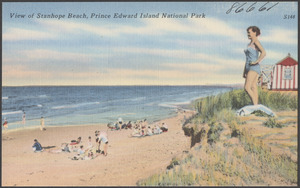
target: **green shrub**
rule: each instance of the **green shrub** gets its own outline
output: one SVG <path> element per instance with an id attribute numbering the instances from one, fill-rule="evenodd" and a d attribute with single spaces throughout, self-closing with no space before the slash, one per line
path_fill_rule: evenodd
<path id="1" fill-rule="evenodd" d="M 280 123 L 278 123 L 274 117 L 270 117 L 265 123 L 264 121 L 264 126 L 272 128 L 282 128 L 284 125 Z"/>
<path id="2" fill-rule="evenodd" d="M 220 134 L 223 130 L 224 129 L 221 123 L 220 123 L 216 125 L 215 126 L 215 122 L 213 122 L 210 124 L 209 125 L 210 128 L 207 134 L 207 142 L 210 144 L 217 143 L 215 142 L 219 141 Z"/>
<path id="3" fill-rule="evenodd" d="M 171 169 L 175 166 L 180 164 L 180 162 L 177 158 L 173 158 L 170 164 L 170 165 L 167 166 L 167 169 Z"/>
<path id="4" fill-rule="evenodd" d="M 260 110 L 256 110 L 251 113 L 252 114 L 256 115 L 254 116 L 265 117 L 270 117 L 272 116 Z"/>

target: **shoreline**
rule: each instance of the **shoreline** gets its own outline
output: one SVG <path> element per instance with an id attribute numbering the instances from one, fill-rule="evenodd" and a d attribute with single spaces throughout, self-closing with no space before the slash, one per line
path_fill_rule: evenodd
<path id="1" fill-rule="evenodd" d="M 40 119 L 32 119 L 30 120 L 26 120 L 29 122 L 39 122 L 36 124 L 27 126 L 22 124 L 22 121 L 13 122 L 8 124 L 8 127 L 13 126 L 19 126 L 15 128 L 8 128 L 6 131 L 2 126 L 2 133 L 6 133 L 18 131 L 21 131 L 29 129 L 39 129 L 40 125 L 39 126 Z M 153 123 L 161 121 L 164 119 L 175 117 L 179 111 L 194 111 L 191 107 L 191 106 L 194 101 L 193 99 L 192 101 L 186 102 L 178 105 L 167 115 L 161 118 L 152 120 L 151 123 Z M 70 124 L 56 125 L 58 124 L 50 125 L 52 124 L 45 125 L 45 128 L 56 127 L 78 126 L 91 126 L 101 124 L 105 125 L 110 122 L 102 123 L 104 122 L 100 122 L 98 123 L 78 124 Z M 130 120 L 124 122 L 132 121 L 131 122 L 137 121 L 139 120 Z M 149 118 L 145 118 L 143 119 L 147 119 Z"/>
<path id="2" fill-rule="evenodd" d="M 46 127 L 46 131 L 40 131 L 39 127 L 17 130 L 13 130 L 2 134 L 2 171 L 5 172 L 2 176 L 2 186 L 69 186 L 74 185 L 78 186 L 89 185 L 107 186 L 126 185 L 135 186 L 137 181 L 158 172 L 163 171 L 173 158 L 184 151 L 189 149 L 190 145 L 190 138 L 185 136 L 182 128 L 182 124 L 184 117 L 192 115 L 193 111 L 178 111 L 176 116 L 160 120 L 155 123 L 160 123 L 164 122 L 169 126 L 169 131 L 160 135 L 148 136 L 141 138 L 134 138 L 130 137 L 132 130 L 128 129 L 119 131 L 107 131 L 109 141 L 107 157 L 101 155 L 91 160 L 82 160 L 76 161 L 69 159 L 76 153 L 62 153 L 56 154 L 52 153 L 47 149 L 40 153 L 35 153 L 32 151 L 33 139 L 38 139 L 43 147 L 50 148 L 60 148 L 61 143 L 68 142 L 81 136 L 85 148 L 88 136 L 92 136 L 92 141 L 95 140 L 94 130 L 107 130 L 106 124 L 57 126 Z M 38 180 L 43 179 L 43 181 Z"/>

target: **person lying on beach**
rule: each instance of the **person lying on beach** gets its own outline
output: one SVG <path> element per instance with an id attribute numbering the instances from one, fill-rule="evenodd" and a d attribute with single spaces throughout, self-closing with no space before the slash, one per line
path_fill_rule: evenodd
<path id="1" fill-rule="evenodd" d="M 78 150 L 77 146 L 82 143 L 81 138 L 81 136 L 80 138 L 79 136 L 77 140 L 71 140 L 71 143 L 68 145 L 70 145 L 72 150 L 74 151 L 72 152 L 76 152 Z"/>
<path id="2" fill-rule="evenodd" d="M 107 156 L 108 140 L 108 137 L 106 132 L 105 131 L 101 131 L 98 136 L 96 140 L 96 141 L 98 144 L 98 148 L 97 152 L 100 152 L 100 148 L 102 141 L 104 144 L 104 150 L 103 152 L 104 156 Z"/>
<path id="3" fill-rule="evenodd" d="M 111 129 L 111 132 L 113 130 L 117 130 L 118 126 L 116 122 L 115 125 L 113 122 L 109 122 L 107 125 L 108 129 Z"/>
<path id="4" fill-rule="evenodd" d="M 116 130 L 120 130 L 122 125 L 119 124 L 119 122 L 115 122 L 114 124 L 112 123 L 110 123 L 107 125 L 110 130 L 111 128 L 111 131 Z"/>
<path id="5" fill-rule="evenodd" d="M 61 149 L 53 149 L 48 151 L 51 153 L 55 153 L 68 152 L 68 153 L 71 152 L 69 148 L 68 143 L 62 143 L 61 145 Z"/>
<path id="6" fill-rule="evenodd" d="M 34 143 L 32 147 L 34 152 L 42 152 L 43 151 L 43 147 L 42 146 L 37 140 L 38 139 L 34 139 Z"/>

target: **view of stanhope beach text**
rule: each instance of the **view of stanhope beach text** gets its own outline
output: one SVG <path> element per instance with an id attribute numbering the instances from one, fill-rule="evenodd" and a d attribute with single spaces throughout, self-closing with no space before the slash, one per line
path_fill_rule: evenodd
<path id="1" fill-rule="evenodd" d="M 73 186 L 77 187 L 88 186 L 290 186 L 298 186 L 298 1 L 253 1 L 135 2 L 39 2 L 3 1 L 2 6 L 2 23 L 1 148 L 1 186 L 7 187 L 40 186 Z"/>

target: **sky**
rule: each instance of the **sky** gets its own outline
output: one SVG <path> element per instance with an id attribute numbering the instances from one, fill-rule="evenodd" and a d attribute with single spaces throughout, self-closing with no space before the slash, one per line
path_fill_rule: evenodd
<path id="1" fill-rule="evenodd" d="M 198 85 L 237 84 L 244 83 L 243 73 L 245 62 L 244 50 L 250 41 L 247 36 L 246 28 L 253 25 L 260 27 L 261 32 L 259 39 L 267 54 L 260 65 L 274 65 L 289 54 L 298 62 L 298 2 L 183 2 L 20 2 L 2 2 L 2 86 L 55 85 Z M 117 15 L 134 15 L 133 18 L 125 18 L 113 17 Z M 148 17 L 140 18 L 140 14 L 158 16 L 158 18 Z M 110 18 L 101 18 L 91 17 L 92 14 L 100 16 L 110 16 Z M 177 15 L 188 15 L 183 18 L 176 18 Z M 170 18 L 163 18 L 163 14 L 168 14 Z M 191 17 L 193 13 L 199 16 Z M 52 14 L 57 16 L 49 18 Z M 63 18 L 58 18 L 59 14 Z"/>

